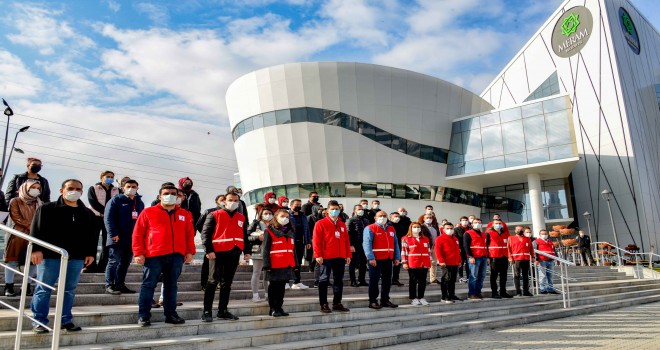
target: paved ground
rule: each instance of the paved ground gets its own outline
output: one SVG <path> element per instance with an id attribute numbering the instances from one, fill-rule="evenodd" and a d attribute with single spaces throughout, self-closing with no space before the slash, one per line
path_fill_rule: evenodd
<path id="1" fill-rule="evenodd" d="M 445 349 L 457 350 L 514 349 L 587 349 L 628 350 L 660 349 L 660 303 L 654 303 L 606 312 L 560 319 L 530 324 L 525 326 L 483 331 L 478 334 L 466 334 L 390 347 L 380 349 L 430 350 Z"/>

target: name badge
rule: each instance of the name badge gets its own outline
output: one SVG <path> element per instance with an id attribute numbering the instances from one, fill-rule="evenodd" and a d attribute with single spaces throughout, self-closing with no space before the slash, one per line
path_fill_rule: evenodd
<path id="1" fill-rule="evenodd" d="M 238 221 L 238 226 L 242 228 L 243 226 L 243 221 Z"/>
<path id="2" fill-rule="evenodd" d="M 428 243 L 424 243 L 424 247 L 428 247 Z"/>
<path id="3" fill-rule="evenodd" d="M 524 244 L 527 246 L 525 247 L 528 247 L 528 243 Z"/>
<path id="4" fill-rule="evenodd" d="M 179 215 L 179 220 L 181 221 L 185 221 L 185 216 L 183 215 Z"/>
<path id="5" fill-rule="evenodd" d="M 340 232 L 338 231 L 335 232 L 335 237 L 338 238 L 340 238 Z"/>
<path id="6" fill-rule="evenodd" d="M 135 220 L 138 218 L 138 213 L 137 211 L 133 211 L 132 214 L 132 219 Z"/>
<path id="7" fill-rule="evenodd" d="M 343 227 L 340 228 L 342 233 L 343 231 L 344 233 L 344 228 Z"/>
<path id="8" fill-rule="evenodd" d="M 390 236 L 393 237 L 394 236 L 394 232 L 390 232 Z"/>
<path id="9" fill-rule="evenodd" d="M 505 242 L 503 243 L 507 243 L 507 239 L 502 240 Z"/>

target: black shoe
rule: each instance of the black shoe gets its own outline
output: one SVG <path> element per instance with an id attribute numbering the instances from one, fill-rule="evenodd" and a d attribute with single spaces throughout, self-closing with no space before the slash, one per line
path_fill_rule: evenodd
<path id="1" fill-rule="evenodd" d="M 398 305 L 393 303 L 390 301 L 385 301 L 387 302 L 382 302 L 381 305 L 382 307 L 397 308 L 398 306 Z"/>
<path id="2" fill-rule="evenodd" d="M 345 312 L 349 312 L 350 310 L 342 305 L 343 304 L 339 303 L 337 304 L 333 304 L 332 310 L 334 311 Z"/>
<path id="3" fill-rule="evenodd" d="M 393 280 L 392 283 L 392 285 L 397 286 L 403 286 L 405 285 L 401 283 L 397 280 Z"/>
<path id="4" fill-rule="evenodd" d="M 491 298 L 496 299 L 502 299 L 502 295 L 501 297 L 498 293 L 492 293 L 491 296 Z"/>
<path id="5" fill-rule="evenodd" d="M 33 327 L 32 331 L 37 334 L 44 334 L 49 333 L 49 330 L 43 326 L 39 325 L 38 325 L 34 327 Z"/>
<path id="6" fill-rule="evenodd" d="M 32 287 L 28 284 L 26 292 L 26 296 L 33 296 L 33 291 L 34 291 Z"/>
<path id="7" fill-rule="evenodd" d="M 359 287 L 368 286 L 368 283 L 364 281 L 362 281 L 358 283 L 358 285 Z"/>
<path id="8" fill-rule="evenodd" d="M 513 296 L 505 292 L 501 293 L 500 292 L 500 296 L 503 298 L 513 298 Z"/>
<path id="9" fill-rule="evenodd" d="M 533 297 L 533 294 L 532 294 L 528 291 L 525 292 L 521 295 L 528 297 Z"/>
<path id="10" fill-rule="evenodd" d="M 15 297 L 19 294 L 13 290 L 14 284 L 12 283 L 10 284 L 5 284 L 5 286 L 4 295 L 7 297 Z"/>
<path id="11" fill-rule="evenodd" d="M 282 309 L 280 309 L 278 310 L 281 315 L 281 316 L 285 316 L 285 317 L 290 315 L 290 314 L 286 312 Z"/>
<path id="12" fill-rule="evenodd" d="M 372 309 L 378 310 L 383 308 L 382 307 L 382 306 L 377 303 L 370 303 L 368 307 Z"/>
<path id="13" fill-rule="evenodd" d="M 166 316 L 165 321 L 165 323 L 176 324 L 183 324 L 185 323 L 185 319 L 182 318 L 177 315 L 172 315 L 174 316 Z"/>
<path id="14" fill-rule="evenodd" d="M 284 316 L 280 311 L 274 310 L 276 311 L 272 311 L 271 314 L 272 317 L 280 317 Z"/>
<path id="15" fill-rule="evenodd" d="M 437 280 L 435 280 L 431 283 L 434 283 L 439 285 L 442 283 L 440 281 L 436 279 Z"/>
<path id="16" fill-rule="evenodd" d="M 204 311 L 201 320 L 203 322 L 212 322 L 213 320 L 212 312 L 210 311 Z"/>
<path id="17" fill-rule="evenodd" d="M 351 287 L 358 287 L 358 284 L 355 282 L 351 282 Z"/>
<path id="18" fill-rule="evenodd" d="M 558 291 L 553 290 L 553 291 L 548 292 L 548 294 L 558 295 L 562 293 L 556 292 Z"/>
<path id="19" fill-rule="evenodd" d="M 481 300 L 485 299 L 484 298 L 482 294 L 480 293 L 475 296 Z"/>
<path id="20" fill-rule="evenodd" d="M 146 327 L 151 326 L 150 318 L 142 317 L 140 317 L 138 321 L 138 325 L 140 325 L 142 327 Z"/>
<path id="21" fill-rule="evenodd" d="M 239 319 L 239 318 L 231 313 L 227 310 L 226 309 L 222 312 L 219 311 L 217 314 L 217 318 L 219 319 L 230 320 L 234 321 Z"/>
<path id="22" fill-rule="evenodd" d="M 455 296 L 450 297 L 450 300 L 455 301 L 462 301 L 464 300 L 460 298 L 454 295 Z"/>
<path id="23" fill-rule="evenodd" d="M 69 332 L 74 332 L 81 331 L 82 329 L 82 328 L 72 323 L 68 323 L 61 326 L 61 329 L 67 330 Z"/>
<path id="24" fill-rule="evenodd" d="M 128 288 L 125 285 L 117 289 L 123 294 L 134 294 L 137 292 Z"/>
<path id="25" fill-rule="evenodd" d="M 541 291 L 540 294 L 549 294 L 549 292 L 545 291 Z"/>
<path id="26" fill-rule="evenodd" d="M 323 304 L 321 307 L 320 311 L 323 313 L 330 313 L 332 312 L 331 309 L 330 309 L 328 304 Z"/>
<path id="27" fill-rule="evenodd" d="M 112 286 L 110 286 L 106 288 L 105 293 L 106 294 L 116 295 L 120 295 L 121 293 L 122 292 L 116 289 Z"/>

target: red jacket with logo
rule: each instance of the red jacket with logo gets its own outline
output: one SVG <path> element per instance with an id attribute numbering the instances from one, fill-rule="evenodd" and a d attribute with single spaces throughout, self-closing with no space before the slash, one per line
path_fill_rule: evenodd
<path id="1" fill-rule="evenodd" d="M 535 242 L 537 246 L 537 250 L 544 252 L 548 254 L 556 256 L 555 250 L 553 242 L 549 240 L 545 241 L 543 239 L 539 238 L 534 241 Z M 545 256 L 539 254 L 538 256 L 537 254 L 537 259 L 543 261 L 547 261 L 552 260 L 552 259 Z"/>
<path id="2" fill-rule="evenodd" d="M 460 243 L 458 239 L 455 235 L 450 236 L 443 233 L 436 238 L 435 244 L 434 248 L 438 264 L 444 263 L 448 266 L 458 266 L 461 264 Z"/>
<path id="3" fill-rule="evenodd" d="M 396 234 L 396 229 L 392 226 L 387 226 L 387 230 L 384 230 L 380 225 L 376 224 L 372 224 L 368 226 L 373 234 L 372 249 L 375 259 L 377 260 L 394 259 L 394 252 L 395 244 L 394 240 L 397 239 Z"/>
<path id="4" fill-rule="evenodd" d="M 194 240 L 195 231 L 191 213 L 177 205 L 173 211 L 168 213 L 159 203 L 155 206 L 145 208 L 139 216 L 134 228 L 132 247 L 134 256 L 155 257 L 175 253 L 183 255 L 188 254 L 195 254 L 196 250 Z"/>
<path id="5" fill-rule="evenodd" d="M 465 233 L 470 236 L 470 247 L 471 256 L 469 254 L 467 255 L 471 257 L 475 258 L 488 257 L 487 245 L 486 247 L 487 241 L 486 234 L 480 231 L 478 232 L 474 230 L 470 230 Z"/>
<path id="6" fill-rule="evenodd" d="M 430 241 L 428 237 L 421 237 L 417 238 L 410 236 L 404 236 L 402 239 L 402 263 L 408 264 L 408 267 L 413 269 L 418 268 L 431 268 L 430 247 Z"/>
<path id="7" fill-rule="evenodd" d="M 292 268 L 296 267 L 296 264 L 294 254 L 295 246 L 293 238 L 285 236 L 277 237 L 269 228 L 267 231 L 270 237 L 271 245 L 269 253 L 270 261 L 270 268 L 274 269 L 290 267 Z"/>
<path id="8" fill-rule="evenodd" d="M 328 216 L 316 222 L 313 232 L 313 244 L 314 258 L 332 259 L 337 258 L 351 258 L 350 246 L 350 242 L 347 229 L 345 223 L 338 219 L 336 223 Z"/>
<path id="9" fill-rule="evenodd" d="M 488 247 L 489 258 L 495 258 L 508 257 L 507 243 L 510 236 L 508 232 L 502 231 L 499 235 L 497 231 L 489 229 L 487 233 L 490 237 L 490 241 Z"/>
<path id="10" fill-rule="evenodd" d="M 229 251 L 236 247 L 243 251 L 245 246 L 243 225 L 246 225 L 244 216 L 240 212 L 235 212 L 230 216 L 226 210 L 217 210 L 211 213 L 215 220 L 215 229 L 212 238 L 212 244 L 215 252 L 222 252 Z"/>
<path id="11" fill-rule="evenodd" d="M 514 235 L 509 238 L 507 246 L 508 253 L 510 258 L 515 261 L 530 260 L 534 253 L 532 241 L 529 237 Z"/>

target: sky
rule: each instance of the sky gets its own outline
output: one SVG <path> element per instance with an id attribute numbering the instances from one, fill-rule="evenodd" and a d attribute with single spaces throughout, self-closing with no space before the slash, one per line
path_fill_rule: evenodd
<path id="1" fill-rule="evenodd" d="M 233 80 L 253 70 L 282 63 L 305 61 L 349 61 L 382 64 L 424 73 L 450 81 L 479 94 L 562 2 L 558 0 L 283 0 L 171 0 L 151 1 L 90 0 L 30 2 L 0 0 L 0 96 L 8 101 L 15 114 L 10 120 L 9 144 L 19 128 L 29 125 L 30 129 L 18 137 L 16 145 L 24 154 L 14 152 L 7 174 L 24 172 L 27 157 L 39 157 L 44 163 L 42 173 L 57 190 L 64 179 L 79 178 L 87 187 L 99 181 L 101 171 L 108 169 L 120 176 L 129 176 L 140 181 L 140 192 L 148 202 L 154 198 L 161 183 L 189 176 L 202 198 L 204 208 L 212 206 L 214 197 L 233 183 L 233 175 L 237 169 L 224 98 L 227 88 Z M 632 0 L 633 4 L 660 29 L 660 0 Z M 470 50 L 466 56 L 456 51 L 456 46 Z"/>

